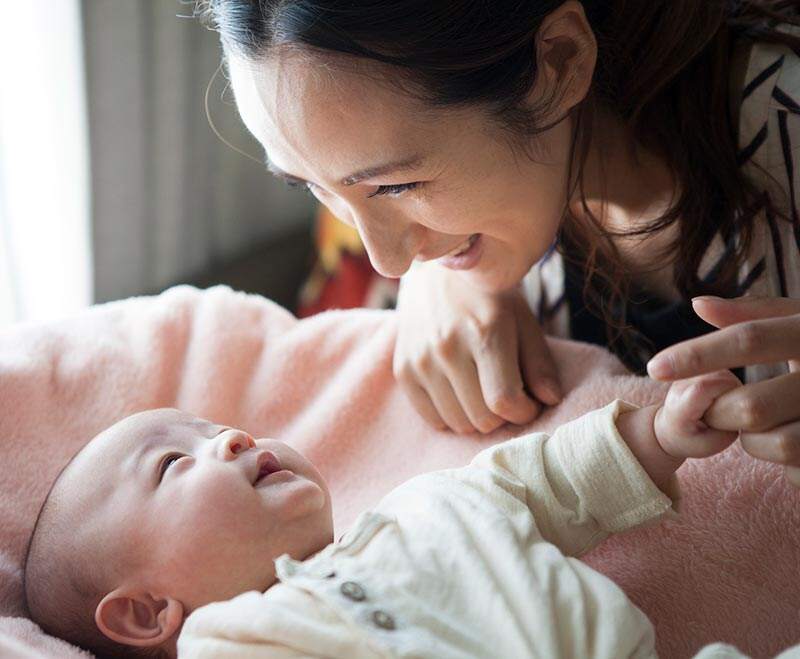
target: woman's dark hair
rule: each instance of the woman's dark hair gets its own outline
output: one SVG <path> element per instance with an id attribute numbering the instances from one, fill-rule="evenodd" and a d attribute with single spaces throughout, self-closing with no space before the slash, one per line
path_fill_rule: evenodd
<path id="1" fill-rule="evenodd" d="M 611 238 L 616 235 L 645 235 L 679 222 L 678 237 L 658 262 L 674 259 L 675 285 L 684 297 L 706 294 L 732 294 L 736 291 L 737 274 L 749 250 L 756 216 L 764 208 L 780 216 L 768 195 L 739 168 L 735 119 L 729 91 L 732 45 L 742 39 L 788 44 L 800 53 L 800 39 L 773 29 L 777 22 L 800 24 L 800 0 L 581 0 L 598 43 L 598 59 L 591 92 L 573 112 L 575 117 L 569 196 L 577 189 L 584 201 L 585 218 L 568 217 L 561 228 L 561 253 L 585 272 L 584 296 L 592 312 L 605 320 L 609 343 L 624 359 L 632 344 L 624 320 L 624 302 L 631 291 L 631 279 Z M 275 48 L 286 47 L 362 58 L 397 67 L 397 81 L 436 107 L 479 103 L 502 125 L 524 137 L 547 129 L 539 119 L 554 99 L 543 99 L 532 108 L 526 98 L 536 78 L 535 36 L 541 23 L 564 0 L 464 0 L 449 2 L 412 0 L 200 0 L 195 12 L 220 34 L 224 49 L 255 60 Z M 611 235 L 585 205 L 582 178 L 598 103 L 616 113 L 631 130 L 637 143 L 663 157 L 678 182 L 678 193 L 666 213 L 640 229 Z M 712 281 L 704 281 L 696 274 L 709 242 L 717 231 L 735 249 Z"/>

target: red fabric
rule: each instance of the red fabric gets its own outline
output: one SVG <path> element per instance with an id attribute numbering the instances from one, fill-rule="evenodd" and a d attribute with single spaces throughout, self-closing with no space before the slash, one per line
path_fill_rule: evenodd
<path id="1" fill-rule="evenodd" d="M 326 310 L 335 309 L 347 309 L 365 306 L 368 291 L 376 275 L 367 257 L 353 255 L 347 252 L 342 252 L 339 267 L 336 273 L 328 275 L 318 298 L 314 302 L 299 305 L 298 312 L 298 317 L 307 317 Z"/>

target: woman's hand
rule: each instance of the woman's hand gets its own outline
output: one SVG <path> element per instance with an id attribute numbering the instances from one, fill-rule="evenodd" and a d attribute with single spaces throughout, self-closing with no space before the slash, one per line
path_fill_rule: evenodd
<path id="1" fill-rule="evenodd" d="M 648 371 L 651 377 L 663 380 L 683 379 L 718 370 L 788 360 L 790 373 L 764 381 L 743 386 L 720 396 L 706 413 L 704 419 L 711 427 L 724 431 L 741 431 L 741 442 L 744 449 L 754 457 L 784 465 L 788 481 L 800 488 L 800 300 L 787 298 L 766 298 L 746 297 L 730 300 L 703 296 L 693 301 L 695 313 L 721 330 L 666 348 L 649 362 Z"/>
<path id="2" fill-rule="evenodd" d="M 433 426 L 442 429 L 448 427 L 463 434 L 476 430 L 487 434 L 507 422 L 525 424 L 536 418 L 542 409 L 539 401 L 549 404 L 560 403 L 561 391 L 556 369 L 537 321 L 521 294 L 516 291 L 495 295 L 482 293 L 467 284 L 458 274 L 433 263 L 417 264 L 403 279 L 398 300 L 399 330 L 394 357 L 394 374 L 419 413 Z"/>

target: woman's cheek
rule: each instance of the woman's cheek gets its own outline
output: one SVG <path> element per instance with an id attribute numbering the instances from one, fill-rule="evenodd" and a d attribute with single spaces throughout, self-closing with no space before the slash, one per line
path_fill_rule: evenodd
<path id="1" fill-rule="evenodd" d="M 453 203 L 448 200 L 435 201 L 431 200 L 419 200 L 413 209 L 413 216 L 416 222 L 428 228 L 441 233 L 453 235 L 468 234 L 481 232 L 480 216 L 476 215 L 473 209 L 458 203 Z"/>

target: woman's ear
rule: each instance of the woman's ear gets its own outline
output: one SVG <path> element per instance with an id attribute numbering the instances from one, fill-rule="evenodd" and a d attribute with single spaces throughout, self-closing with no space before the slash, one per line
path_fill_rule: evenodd
<path id="1" fill-rule="evenodd" d="M 149 593 L 135 592 L 122 588 L 118 588 L 105 596 L 98 605 L 95 612 L 95 621 L 98 627 L 108 638 L 122 644 L 144 647 L 158 645 L 166 641 L 179 631 L 184 618 L 184 608 L 181 602 L 172 598 L 155 598 Z"/>
<path id="2" fill-rule="evenodd" d="M 597 41 L 580 2 L 576 0 L 569 0 L 545 17 L 536 35 L 537 76 L 530 98 L 535 103 L 543 98 L 552 98 L 555 102 L 549 113 L 548 121 L 557 121 L 587 97 L 594 74 L 597 57 Z"/>

